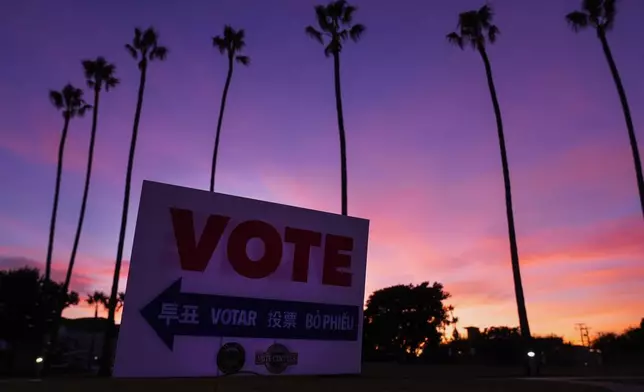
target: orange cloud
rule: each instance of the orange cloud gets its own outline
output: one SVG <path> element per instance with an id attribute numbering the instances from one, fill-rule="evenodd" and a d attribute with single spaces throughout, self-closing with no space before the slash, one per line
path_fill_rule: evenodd
<path id="1" fill-rule="evenodd" d="M 620 331 L 631 325 L 638 323 L 642 316 L 641 311 L 644 306 L 644 302 L 641 298 L 617 296 L 607 292 L 602 295 L 576 300 L 568 300 L 562 296 L 560 300 L 547 303 L 535 303 L 529 305 L 528 311 L 532 327 L 537 333 L 545 334 L 554 331 L 561 333 L 573 341 L 579 341 L 579 332 L 575 330 L 575 323 L 586 323 L 592 332 L 591 338 L 600 332 Z"/>
<path id="2" fill-rule="evenodd" d="M 551 234 L 522 237 L 520 244 L 530 243 L 530 247 L 524 246 L 521 259 L 523 283 L 529 315 L 533 330 L 538 333 L 561 332 L 572 340 L 578 339 L 573 325 L 578 322 L 586 322 L 597 331 L 619 330 L 639 319 L 644 308 L 644 298 L 637 294 L 644 289 L 644 267 L 640 266 L 644 258 L 644 223 L 637 214 L 631 217 L 607 222 L 579 234 L 576 228 L 561 228 Z M 499 320 L 516 325 L 516 311 L 507 239 L 500 237 L 483 241 L 480 251 L 487 254 L 491 264 L 474 264 L 469 267 L 478 271 L 487 278 L 465 282 L 445 282 L 447 289 L 453 292 L 458 315 L 466 322 L 486 326 L 497 324 Z"/>
<path id="3" fill-rule="evenodd" d="M 542 242 L 540 250 L 532 245 L 524 258 L 525 262 L 543 262 L 547 260 L 586 260 L 612 258 L 640 261 L 644 260 L 644 223 L 639 215 L 620 219 L 606 222 L 602 222 L 602 229 L 593 231 L 581 229 L 586 232 L 579 238 L 570 232 L 570 242 L 554 241 Z"/>
<path id="4" fill-rule="evenodd" d="M 595 269 L 583 271 L 575 270 L 568 273 L 560 273 L 550 275 L 547 284 L 541 287 L 541 291 L 554 291 L 555 289 L 564 290 L 586 288 L 599 288 L 603 285 L 621 285 L 626 286 L 633 283 L 640 283 L 644 281 L 644 266 L 629 264 L 627 265 L 598 267 Z"/>
<path id="5" fill-rule="evenodd" d="M 644 301 L 622 293 L 614 294 L 612 286 L 627 281 L 635 285 L 643 272 L 632 265 L 618 267 L 610 261 L 631 262 L 644 261 L 644 225 L 639 214 L 615 216 L 615 208 L 636 197 L 633 187 L 632 165 L 622 147 L 595 139 L 573 149 L 556 154 L 533 166 L 513 166 L 515 206 L 521 263 L 529 315 L 536 333 L 558 332 L 575 339 L 574 323 L 586 321 L 599 329 L 618 329 L 637 320 Z M 402 158 L 387 164 L 373 174 L 381 180 L 381 187 L 373 188 L 373 177 L 368 182 L 349 176 L 349 211 L 353 215 L 371 219 L 367 285 L 367 293 L 391 284 L 437 280 L 444 283 L 462 323 L 483 326 L 517 323 L 501 172 L 487 172 L 455 181 L 443 180 L 429 169 L 413 165 L 406 167 L 413 159 Z M 270 174 L 284 172 L 274 168 L 263 173 L 266 187 L 272 192 L 273 201 L 338 213 L 339 207 L 339 172 L 299 167 L 284 175 Z M 579 270 L 561 271 L 572 262 Z M 610 320 L 601 318 L 610 313 Z"/>
<path id="6" fill-rule="evenodd" d="M 644 223 L 638 214 L 628 217 L 595 223 L 586 227 L 562 226 L 528 232 L 527 234 L 518 236 L 520 258 L 521 264 L 525 266 L 589 261 L 596 260 L 619 260 L 644 261 Z M 509 259 L 509 241 L 505 235 L 482 237 L 463 254 L 463 258 L 483 257 L 486 262 L 501 263 Z"/>
<path id="7" fill-rule="evenodd" d="M 613 294 L 610 286 L 622 281 L 634 282 L 643 272 L 632 266 L 613 267 L 611 260 L 633 263 L 644 260 L 644 226 L 639 215 L 612 218 L 616 207 L 625 200 L 636 199 L 628 156 L 613 145 L 592 140 L 572 150 L 556 154 L 534 166 L 514 165 L 512 169 L 519 247 L 529 315 L 536 333 L 560 332 L 574 337 L 574 322 L 585 321 L 603 329 L 621 328 L 639 317 L 638 310 L 644 307 L 643 302 L 624 293 Z M 455 305 L 462 323 L 481 326 L 517 323 L 504 206 L 502 177 L 500 171 L 483 172 L 453 180 L 419 164 L 413 157 L 403 157 L 393 162 L 381 161 L 373 172 L 364 172 L 364 165 L 355 169 L 368 179 L 350 175 L 349 192 L 349 211 L 353 215 L 371 219 L 367 278 L 367 294 L 379 288 L 393 284 L 426 281 L 441 281 L 453 296 L 449 301 Z M 337 213 L 339 209 L 339 173 L 334 170 L 304 167 L 289 168 L 287 176 L 281 168 L 273 167 L 260 170 L 261 183 L 270 193 L 265 199 L 283 203 Z M 81 275 L 89 274 L 93 279 L 82 284 L 109 288 L 113 261 L 86 261 L 82 264 L 92 265 L 93 270 L 78 270 Z M 584 212 L 587 220 L 575 221 L 566 215 L 575 210 Z M 43 256 L 0 249 L 0 254 L 23 254 L 35 259 Z M 587 208 L 589 201 L 598 195 L 592 210 Z M 374 189 L 373 179 L 376 175 L 381 184 Z M 381 156 L 372 150 L 370 159 Z M 573 265 L 579 270 L 562 270 Z M 73 314 L 85 314 L 82 307 Z"/>

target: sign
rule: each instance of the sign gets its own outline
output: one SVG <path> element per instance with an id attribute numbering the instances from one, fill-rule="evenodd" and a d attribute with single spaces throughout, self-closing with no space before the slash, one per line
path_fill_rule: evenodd
<path id="1" fill-rule="evenodd" d="M 275 374 L 279 374 L 285 371 L 289 366 L 296 365 L 298 361 L 298 354 L 289 352 L 285 345 L 275 343 L 269 347 L 266 352 L 260 352 L 256 353 L 255 364 L 260 365 L 264 365 L 269 372 Z"/>
<path id="2" fill-rule="evenodd" d="M 128 300 L 124 308 L 117 347 L 114 375 L 118 377 L 173 377 L 212 376 L 240 371 L 270 374 L 343 374 L 360 372 L 365 271 L 369 222 L 362 219 L 153 182 L 144 181 L 140 201 L 126 291 Z M 245 352 L 256 352 L 255 362 L 245 362 Z"/>

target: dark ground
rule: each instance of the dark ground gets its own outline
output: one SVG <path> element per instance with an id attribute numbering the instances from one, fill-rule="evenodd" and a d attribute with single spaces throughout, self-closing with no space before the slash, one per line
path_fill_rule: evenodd
<path id="1" fill-rule="evenodd" d="M 341 378 L 297 377 L 256 377 L 251 376 L 219 379 L 167 379 L 145 380 L 89 379 L 62 379 L 43 381 L 14 381 L 6 383 L 0 382 L 0 389 L 4 392 L 34 392 L 38 391 L 57 392 L 93 392 L 116 391 L 123 392 L 146 391 L 164 392 L 168 391 L 203 392 L 263 391 L 298 392 L 302 391 L 311 392 L 348 392 L 367 391 L 371 392 L 388 391 L 404 391 L 408 392 L 432 390 L 436 391 L 465 392 L 535 392 L 539 391 L 550 392 L 601 392 L 607 390 L 597 387 L 563 382 L 504 379 L 451 379 L 431 380 L 419 378 L 367 378 L 363 377 Z"/>
<path id="2" fill-rule="evenodd" d="M 466 391 L 487 392 L 535 392 L 539 391 L 552 392 L 599 392 L 608 390 L 600 387 L 567 382 L 563 380 L 522 380 L 513 378 L 521 375 L 521 368 L 511 368 L 475 366 L 463 366 L 399 365 L 382 363 L 384 364 L 365 364 L 362 376 L 278 377 L 254 376 L 188 379 L 100 379 L 92 377 L 62 377 L 39 381 L 22 380 L 0 381 L 0 392 L 34 392 L 38 391 L 55 392 L 153 391 L 218 392 L 248 391 L 313 392 L 403 391 L 409 392 L 430 390 L 456 392 Z M 605 367 L 596 369 L 586 368 L 544 369 L 545 376 L 577 376 L 599 381 L 638 386 L 644 384 L 644 369 L 634 367 L 630 369 L 626 367 L 614 368 Z M 616 379 L 612 377 L 626 375 L 643 377 Z"/>

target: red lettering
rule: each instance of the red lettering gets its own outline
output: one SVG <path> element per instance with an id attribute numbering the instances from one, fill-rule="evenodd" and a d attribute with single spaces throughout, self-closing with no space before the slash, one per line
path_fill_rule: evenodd
<path id="1" fill-rule="evenodd" d="M 228 241 L 227 253 L 229 262 L 237 273 L 248 278 L 259 279 L 266 277 L 274 272 L 278 267 L 281 261 L 283 251 L 281 238 L 279 232 L 269 224 L 265 222 L 255 220 L 241 223 L 233 230 Z M 259 260 L 254 261 L 249 258 L 246 250 L 248 241 L 254 238 L 260 238 L 264 244 L 264 254 Z"/>
<path id="2" fill-rule="evenodd" d="M 203 272 L 206 268 L 219 242 L 230 219 L 229 217 L 218 215 L 210 215 L 201 236 L 197 242 L 194 225 L 193 212 L 189 210 L 177 208 L 170 208 L 172 219 L 173 228 L 180 260 L 182 270 Z"/>
<path id="3" fill-rule="evenodd" d="M 242 276 L 252 279 L 262 279 L 274 273 L 280 265 L 283 254 L 283 247 L 281 235 L 271 224 L 257 220 L 241 222 L 231 231 L 227 245 L 227 257 L 233 269 Z M 206 269 L 213 254 L 217 247 L 230 220 L 230 217 L 219 215 L 210 215 L 198 240 L 195 233 L 193 211 L 179 208 L 170 208 L 175 240 L 182 270 L 202 272 Z M 349 237 L 327 234 L 325 238 L 322 283 L 328 285 L 350 287 L 352 283 L 352 273 L 341 270 L 351 268 L 351 255 L 347 253 L 353 251 L 353 239 Z M 286 227 L 283 241 L 294 244 L 293 257 L 292 281 L 307 282 L 309 269 L 311 248 L 321 246 L 322 234 L 314 231 L 290 227 Z M 259 238 L 264 243 L 264 254 L 257 260 L 252 260 L 247 253 L 247 245 L 250 239 Z"/>
<path id="4" fill-rule="evenodd" d="M 312 246 L 321 246 L 322 235 L 320 233 L 308 230 L 286 227 L 284 241 L 289 242 L 294 244 L 292 279 L 293 281 L 302 282 L 307 282 L 308 278 L 310 251 Z"/>
<path id="5" fill-rule="evenodd" d="M 351 256 L 348 254 L 338 253 L 341 251 L 353 251 L 353 239 L 349 237 L 327 234 L 325 240 L 324 257 L 322 283 L 326 285 L 333 285 L 337 286 L 350 287 L 352 282 L 352 274 L 349 272 L 339 271 L 338 268 L 349 268 L 351 265 Z"/>

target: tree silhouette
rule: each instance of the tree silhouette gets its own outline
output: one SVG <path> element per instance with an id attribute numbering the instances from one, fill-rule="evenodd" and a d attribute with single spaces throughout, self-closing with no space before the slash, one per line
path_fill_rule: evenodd
<path id="1" fill-rule="evenodd" d="M 367 353 L 399 357 L 418 356 L 424 351 L 428 352 L 438 347 L 444 334 L 445 326 L 452 324 L 455 320 L 452 315 L 453 307 L 444 305 L 444 301 L 450 298 L 450 294 L 446 292 L 441 284 L 436 282 L 431 285 L 427 281 L 417 285 L 398 285 L 375 291 L 369 298 L 364 313 L 364 343 Z"/>
<path id="2" fill-rule="evenodd" d="M 228 61 L 228 71 L 224 88 L 221 100 L 220 108 L 217 126 L 215 142 L 213 153 L 210 183 L 210 191 L 214 192 L 215 175 L 220 135 L 227 96 L 233 72 L 235 61 L 243 65 L 248 66 L 251 59 L 247 56 L 238 54 L 245 46 L 245 33 L 244 29 L 236 30 L 227 24 L 224 28 L 223 35 L 213 37 L 213 46 L 218 49 L 221 54 L 226 54 Z"/>
<path id="3" fill-rule="evenodd" d="M 488 43 L 493 44 L 500 30 L 492 24 L 493 16 L 493 10 L 488 4 L 479 9 L 465 12 L 459 14 L 458 32 L 453 32 L 447 35 L 448 40 L 462 49 L 469 46 L 481 55 L 485 68 L 489 88 L 496 118 L 505 189 L 506 209 L 514 283 L 521 333 L 527 339 L 531 337 L 521 278 L 518 251 L 513 212 L 510 176 L 501 113 L 495 87 L 490 63 L 486 49 Z"/>
<path id="4" fill-rule="evenodd" d="M 634 163 L 642 213 L 644 217 L 644 177 L 638 145 L 625 90 L 605 34 L 613 28 L 616 11 L 616 0 L 582 0 L 582 10 L 569 13 L 566 17 L 566 19 L 571 28 L 576 32 L 590 27 L 594 28 L 600 41 L 619 95 L 628 132 Z"/>
<path id="5" fill-rule="evenodd" d="M 340 143 L 341 171 L 341 193 L 342 215 L 347 215 L 347 175 L 346 142 L 342 101 L 340 73 L 340 54 L 343 48 L 343 43 L 350 39 L 357 42 L 365 30 L 365 26 L 361 24 L 353 24 L 353 17 L 357 9 L 343 0 L 339 0 L 330 3 L 326 6 L 322 5 L 315 6 L 315 12 L 319 30 L 310 25 L 305 28 L 306 34 L 325 46 L 325 40 L 329 41 L 324 50 L 325 56 L 333 55 L 334 63 L 334 73 L 336 106 Z"/>
<path id="6" fill-rule="evenodd" d="M 57 314 L 61 309 L 78 303 L 79 299 L 76 292 L 63 291 L 63 285 L 54 281 L 45 279 L 37 270 L 28 267 L 14 270 L 0 271 L 0 340 L 5 340 L 10 343 L 10 349 L 14 352 L 25 352 L 33 350 L 32 355 L 45 356 L 49 358 L 55 346 L 50 341 L 50 335 L 57 321 Z M 51 361 L 46 359 L 45 364 Z"/>
<path id="7" fill-rule="evenodd" d="M 642 318 L 638 326 L 629 327 L 621 333 L 600 333 L 598 337 L 593 341 L 592 346 L 600 352 L 605 363 L 616 364 L 621 363 L 630 365 L 644 363 L 644 318 Z"/>
<path id="8" fill-rule="evenodd" d="M 85 301 L 89 306 L 94 306 L 94 318 L 98 320 L 98 315 L 99 307 L 103 306 L 102 307 L 107 310 L 108 308 L 108 298 L 106 294 L 101 291 L 95 291 L 88 295 Z"/>
<path id="9" fill-rule="evenodd" d="M 98 117 L 100 92 L 104 88 L 106 92 L 118 85 L 119 81 L 115 76 L 116 66 L 109 63 L 102 57 L 97 57 L 96 60 L 86 60 L 82 61 L 84 72 L 88 87 L 94 90 L 94 98 L 92 122 L 92 126 L 89 145 L 85 182 L 78 223 L 72 250 L 64 284 L 64 289 L 68 290 L 70 284 L 82 230 L 89 190 L 92 171 L 93 158 Z"/>
<path id="10" fill-rule="evenodd" d="M 0 271 L 0 327 L 0 339 L 4 339 L 11 343 L 24 342 L 42 342 L 42 336 L 50 330 L 56 310 L 55 305 L 61 302 L 65 308 L 69 306 L 78 304 L 79 299 L 77 292 L 63 292 L 61 284 L 44 278 L 37 269 L 26 267 L 18 269 Z"/>
<path id="11" fill-rule="evenodd" d="M 475 347 L 478 353 L 488 361 L 492 363 L 509 365 L 520 361 L 525 355 L 523 344 L 523 338 L 518 328 L 514 327 L 500 326 L 493 326 L 483 330 Z"/>
<path id="12" fill-rule="evenodd" d="M 65 145 L 70 121 L 74 117 L 82 117 L 91 106 L 87 104 L 83 99 L 83 91 L 68 84 L 60 91 L 50 90 L 49 97 L 55 108 L 62 111 L 64 124 L 59 144 L 57 170 L 54 195 L 53 208 L 51 217 L 44 277 L 45 281 L 51 280 L 51 269 L 53 250 L 53 245 L 57 214 L 61 178 Z"/>
<path id="13" fill-rule="evenodd" d="M 119 292 L 118 295 L 117 299 L 117 303 L 116 310 L 118 311 L 122 309 L 124 305 L 125 299 L 125 293 L 123 292 Z"/>
<path id="14" fill-rule="evenodd" d="M 111 374 L 112 342 L 116 333 L 114 321 L 118 296 L 118 286 L 121 267 L 129 206 L 130 190 L 138 130 L 149 62 L 158 60 L 162 61 L 166 59 L 168 49 L 158 43 L 158 33 L 151 27 L 143 31 L 136 27 L 132 44 L 126 44 L 125 47 L 134 59 L 138 61 L 138 67 L 140 71 L 140 80 L 128 161 L 126 176 L 123 206 L 117 252 L 112 285 L 108 305 L 108 315 L 106 336 L 103 343 L 103 354 L 101 360 L 100 375 L 107 375 Z"/>

